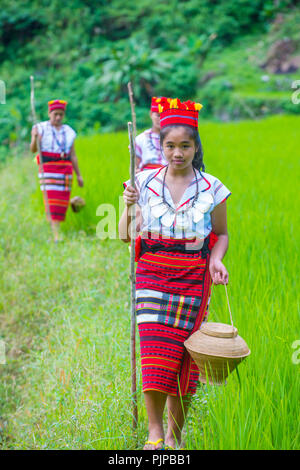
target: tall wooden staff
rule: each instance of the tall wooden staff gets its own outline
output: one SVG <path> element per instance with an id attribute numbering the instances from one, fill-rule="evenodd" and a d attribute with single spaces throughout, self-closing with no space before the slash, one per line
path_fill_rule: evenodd
<path id="1" fill-rule="evenodd" d="M 134 97 L 131 82 L 129 82 L 128 85 L 128 89 L 129 97 L 131 108 L 132 119 L 133 131 L 133 136 L 134 140 L 135 140 L 137 132 L 136 123 L 136 118 L 134 102 Z"/>
<path id="2" fill-rule="evenodd" d="M 135 431 L 137 426 L 138 420 L 137 398 L 136 385 L 136 287 L 135 264 L 135 250 L 136 228 L 136 209 L 134 204 L 131 208 L 131 216 L 132 216 L 130 229 L 131 247 L 130 265 L 131 289 L 131 374 L 132 382 L 131 386 L 133 414 L 133 430 Z M 131 82 L 128 82 L 128 89 L 132 118 L 132 122 L 128 122 L 128 130 L 130 146 L 130 183 L 133 188 L 135 185 L 136 156 L 135 151 L 136 125 L 136 117 L 133 92 Z"/>
<path id="3" fill-rule="evenodd" d="M 37 136 L 37 145 L 39 157 L 39 170 L 42 177 L 43 185 L 42 183 L 43 189 L 43 193 L 46 210 L 46 213 L 48 221 L 50 222 L 51 220 L 49 205 L 46 189 L 44 173 L 43 164 L 42 154 L 40 144 L 39 136 Z M 37 130 L 38 130 L 37 125 L 37 119 L 35 110 L 34 93 L 34 77 L 30 75 L 31 87 L 31 108 L 33 120 L 34 125 L 35 125 Z"/>
<path id="4" fill-rule="evenodd" d="M 136 208 L 134 203 L 130 208 L 131 221 L 130 226 L 131 249 L 130 254 L 130 268 L 131 290 L 131 390 L 132 396 L 133 418 L 133 430 L 135 431 L 137 426 L 138 420 L 137 400 L 136 383 L 136 287 L 135 264 L 135 250 L 136 228 Z M 133 136 L 132 122 L 128 122 L 128 131 L 130 146 L 130 183 L 132 187 L 135 187 L 135 148 Z"/>

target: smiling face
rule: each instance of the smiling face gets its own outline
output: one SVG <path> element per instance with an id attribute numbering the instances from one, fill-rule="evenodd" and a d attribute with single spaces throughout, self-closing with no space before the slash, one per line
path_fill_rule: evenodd
<path id="1" fill-rule="evenodd" d="M 178 170 L 184 170 L 192 166 L 192 162 L 195 156 L 196 148 L 195 142 L 185 127 L 181 126 L 175 126 L 170 128 L 170 129 L 164 137 L 162 145 L 165 156 L 167 160 L 172 168 Z"/>
<path id="2" fill-rule="evenodd" d="M 56 127 L 60 127 L 62 123 L 65 114 L 64 110 L 60 109 L 54 109 L 53 111 L 49 112 L 50 124 Z"/>

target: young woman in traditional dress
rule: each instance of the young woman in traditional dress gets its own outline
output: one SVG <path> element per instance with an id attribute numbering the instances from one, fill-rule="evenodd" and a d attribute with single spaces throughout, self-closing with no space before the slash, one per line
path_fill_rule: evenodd
<path id="1" fill-rule="evenodd" d="M 48 110 L 49 120 L 40 123 L 33 127 L 30 148 L 32 152 L 38 151 L 37 139 L 39 139 L 42 156 L 43 169 L 43 173 L 39 173 L 41 190 L 43 191 L 45 207 L 48 204 L 50 215 L 50 223 L 51 223 L 55 242 L 59 241 L 59 226 L 61 222 L 65 220 L 66 212 L 69 204 L 72 182 L 73 168 L 76 174 L 78 184 L 81 188 L 84 183 L 79 168 L 77 157 L 75 152 L 74 143 L 76 136 L 76 132 L 68 125 L 63 123 L 67 102 L 62 100 L 53 100 L 48 102 Z M 36 161 L 40 163 L 39 154 Z"/>
<path id="2" fill-rule="evenodd" d="M 131 187 L 129 182 L 124 183 L 125 189 L 123 195 L 126 206 L 119 223 L 120 238 L 125 242 L 130 242 L 128 228 L 131 221 L 130 207 L 137 202 L 137 232 L 141 232 L 136 244 L 136 310 L 140 341 L 143 390 L 149 423 L 149 436 L 144 449 L 173 448 L 181 444 L 181 434 L 191 395 L 195 394 L 199 375 L 198 368 L 185 349 L 183 342 L 195 331 L 199 329 L 202 322 L 207 317 L 211 283 L 228 284 L 228 273 L 222 261 L 228 247 L 228 240 L 226 212 L 226 200 L 231 193 L 216 177 L 204 172 L 202 148 L 198 130 L 198 113 L 202 105 L 188 101 L 182 104 L 178 99 L 162 99 L 160 104 L 161 144 L 168 163 L 162 169 L 138 173 L 135 178 L 135 188 Z M 165 434 L 163 427 L 163 413 L 166 402 L 168 410 L 168 427 Z"/>
<path id="3" fill-rule="evenodd" d="M 152 127 L 137 136 L 135 140 L 136 162 L 137 171 L 160 168 L 167 163 L 160 145 L 160 119 L 158 109 L 158 102 L 161 98 L 152 97 L 150 113 L 150 117 L 152 122 Z"/>

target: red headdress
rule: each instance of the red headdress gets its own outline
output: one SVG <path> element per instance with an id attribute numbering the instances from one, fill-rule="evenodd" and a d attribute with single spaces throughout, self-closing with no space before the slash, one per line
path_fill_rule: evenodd
<path id="1" fill-rule="evenodd" d="M 50 112 L 56 109 L 60 109 L 65 110 L 66 108 L 67 102 L 63 100 L 52 100 L 48 102 L 48 106 L 49 112 Z"/>
<path id="2" fill-rule="evenodd" d="M 198 129 L 198 113 L 201 109 L 203 107 L 202 104 L 190 101 L 182 102 L 176 98 L 174 99 L 162 97 L 164 98 L 157 99 L 159 114 L 160 112 L 160 120 L 161 128 L 170 125 L 176 124 L 187 125 Z"/>
<path id="3" fill-rule="evenodd" d="M 151 104 L 151 112 L 159 113 L 158 106 L 157 97 L 152 97 Z"/>

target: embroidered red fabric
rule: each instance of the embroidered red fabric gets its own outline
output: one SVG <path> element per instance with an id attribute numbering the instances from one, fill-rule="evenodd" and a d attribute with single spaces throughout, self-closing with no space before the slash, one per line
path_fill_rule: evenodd
<path id="1" fill-rule="evenodd" d="M 213 232 L 211 232 L 209 236 L 209 242 L 208 247 L 210 251 L 218 240 L 218 236 Z"/>
<path id="2" fill-rule="evenodd" d="M 141 237 L 140 235 L 136 238 L 135 243 L 135 260 L 137 263 L 140 257 L 141 249 Z"/>

